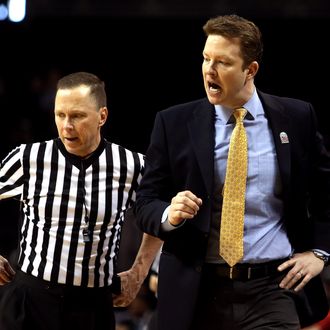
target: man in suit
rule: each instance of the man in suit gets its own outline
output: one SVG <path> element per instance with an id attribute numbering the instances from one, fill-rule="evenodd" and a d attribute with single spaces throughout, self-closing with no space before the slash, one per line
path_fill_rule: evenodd
<path id="1" fill-rule="evenodd" d="M 138 226 L 145 232 L 164 240 L 159 267 L 158 298 L 158 330 L 188 330 L 285 329 L 296 330 L 326 316 L 328 305 L 319 275 L 328 261 L 330 250 L 330 162 L 317 126 L 313 105 L 300 100 L 269 95 L 258 90 L 254 83 L 263 51 L 260 31 L 254 23 L 236 15 L 226 15 L 209 19 L 203 27 L 206 36 L 202 68 L 206 98 L 175 106 L 157 113 L 149 147 L 146 154 L 146 168 L 137 195 L 135 210 Z M 223 191 L 230 138 L 235 125 L 234 110 L 242 107 L 247 111 L 243 121 L 248 141 L 248 157 L 244 209 L 244 253 L 238 263 L 230 266 L 219 253 L 220 230 L 222 222 Z"/>

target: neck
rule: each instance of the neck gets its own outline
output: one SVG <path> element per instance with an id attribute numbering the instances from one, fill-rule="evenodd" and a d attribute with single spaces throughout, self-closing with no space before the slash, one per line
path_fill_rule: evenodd
<path id="1" fill-rule="evenodd" d="M 229 108 L 235 109 L 243 107 L 243 106 L 252 96 L 255 90 L 255 86 L 252 81 L 251 83 L 247 83 L 246 88 L 244 88 L 238 96 L 237 98 Z"/>

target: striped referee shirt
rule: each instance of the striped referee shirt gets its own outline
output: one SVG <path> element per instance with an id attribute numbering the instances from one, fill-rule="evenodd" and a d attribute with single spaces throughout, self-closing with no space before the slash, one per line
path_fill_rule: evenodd
<path id="1" fill-rule="evenodd" d="M 53 282 L 86 287 L 103 287 L 111 284 L 119 245 L 120 234 L 125 212 L 135 199 L 135 192 L 141 178 L 143 169 L 143 155 L 104 140 L 90 157 L 83 159 L 67 152 L 59 137 L 58 138 L 40 143 L 23 144 L 11 151 L 1 164 L 0 171 L 0 199 L 16 198 L 21 201 L 22 220 L 18 266 L 22 271 L 42 279 Z"/>

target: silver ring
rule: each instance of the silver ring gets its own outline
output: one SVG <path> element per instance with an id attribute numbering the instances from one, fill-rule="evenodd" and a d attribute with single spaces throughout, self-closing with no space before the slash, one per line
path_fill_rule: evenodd
<path id="1" fill-rule="evenodd" d="M 303 273 L 300 271 L 299 270 L 297 274 L 301 275 L 299 276 L 302 277 L 303 277 Z"/>

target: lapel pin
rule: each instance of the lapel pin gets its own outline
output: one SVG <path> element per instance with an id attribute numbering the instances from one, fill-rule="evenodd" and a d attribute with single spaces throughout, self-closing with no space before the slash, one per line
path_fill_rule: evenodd
<path id="1" fill-rule="evenodd" d="M 287 136 L 286 132 L 281 132 L 280 135 L 280 139 L 282 144 L 284 144 L 289 143 L 288 134 Z"/>

